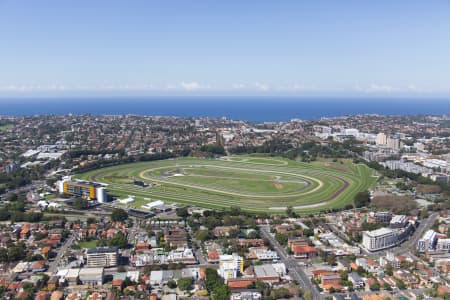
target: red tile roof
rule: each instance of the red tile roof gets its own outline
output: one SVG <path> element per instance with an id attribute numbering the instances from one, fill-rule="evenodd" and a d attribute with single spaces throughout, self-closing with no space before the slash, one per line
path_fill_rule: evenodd
<path id="1" fill-rule="evenodd" d="M 294 253 L 312 253 L 317 251 L 314 247 L 310 246 L 296 246 L 294 249 Z"/>
<path id="2" fill-rule="evenodd" d="M 212 250 L 208 251 L 208 259 L 212 260 L 216 260 L 219 259 L 219 255 L 217 250 Z"/>
<path id="3" fill-rule="evenodd" d="M 237 280 L 229 280 L 227 284 L 230 289 L 241 289 L 246 288 L 252 284 L 253 282 L 253 280 L 251 279 L 241 279 Z"/>

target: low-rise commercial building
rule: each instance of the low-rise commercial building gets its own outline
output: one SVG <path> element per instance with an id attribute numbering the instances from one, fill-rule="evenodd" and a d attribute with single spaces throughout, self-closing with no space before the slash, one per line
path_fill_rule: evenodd
<path id="1" fill-rule="evenodd" d="M 391 220 L 389 226 L 392 228 L 404 228 L 407 224 L 409 221 L 407 216 L 405 215 L 395 215 Z"/>
<path id="2" fill-rule="evenodd" d="M 264 265 L 255 265 L 254 268 L 255 278 L 259 281 L 274 283 L 279 282 L 280 278 L 279 275 L 275 269 L 271 264 L 266 264 Z"/>
<path id="3" fill-rule="evenodd" d="M 80 269 L 79 276 L 79 280 L 83 283 L 81 284 L 90 285 L 102 285 L 103 283 L 104 275 L 104 271 L 103 267 L 99 267 L 101 268 L 86 268 Z"/>

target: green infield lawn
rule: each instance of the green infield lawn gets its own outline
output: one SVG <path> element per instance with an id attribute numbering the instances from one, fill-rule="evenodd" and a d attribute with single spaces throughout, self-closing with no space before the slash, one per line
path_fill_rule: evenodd
<path id="1" fill-rule="evenodd" d="M 246 155 L 226 157 L 219 159 L 185 158 L 148 162 L 133 163 L 100 169 L 74 176 L 77 178 L 105 183 L 110 194 L 121 199 L 133 195 L 136 200 L 126 205 L 139 208 L 149 201 L 161 200 L 170 203 L 185 204 L 217 209 L 237 206 L 244 210 L 255 212 L 283 213 L 287 206 L 292 206 L 296 211 L 309 213 L 344 207 L 352 203 L 356 193 L 366 190 L 376 182 L 377 178 L 375 171 L 362 164 L 355 165 L 350 160 L 340 160 L 336 162 L 329 160 L 322 160 L 311 163 L 304 163 L 276 157 Z M 149 187 L 142 187 L 132 184 L 133 179 L 147 182 Z"/>
<path id="2" fill-rule="evenodd" d="M 11 129 L 15 126 L 12 124 L 8 124 L 4 125 L 0 125 L 0 131 L 9 130 L 7 129 Z"/>

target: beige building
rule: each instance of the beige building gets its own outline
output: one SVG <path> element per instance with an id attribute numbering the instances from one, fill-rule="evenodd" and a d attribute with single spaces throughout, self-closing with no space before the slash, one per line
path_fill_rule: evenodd
<path id="1" fill-rule="evenodd" d="M 378 133 L 376 137 L 376 144 L 379 145 L 386 145 L 387 143 L 387 136 L 383 133 Z"/>
<path id="2" fill-rule="evenodd" d="M 115 247 L 98 247 L 96 248 L 88 249 L 86 256 L 87 256 L 87 267 L 110 267 L 118 265 L 118 249 Z"/>

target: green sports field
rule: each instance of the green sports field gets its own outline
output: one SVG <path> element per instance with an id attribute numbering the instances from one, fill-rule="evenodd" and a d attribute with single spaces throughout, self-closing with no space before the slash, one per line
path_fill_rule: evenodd
<path id="1" fill-rule="evenodd" d="M 348 161 L 339 162 L 321 161 L 310 163 L 303 163 L 276 157 L 256 156 L 232 156 L 218 159 L 185 158 L 127 164 L 100 169 L 76 175 L 76 178 L 105 183 L 110 194 L 123 199 L 131 195 L 135 197 L 135 201 L 127 205 L 139 208 L 147 202 L 161 200 L 170 203 L 188 204 L 209 208 L 226 208 L 237 206 L 244 210 L 256 212 L 281 213 L 289 206 L 300 212 L 312 212 L 325 211 L 332 208 L 340 208 L 352 203 L 355 194 L 367 189 L 377 181 L 376 172 L 361 164 L 355 165 Z M 142 181 L 150 185 L 144 187 L 134 185 L 133 180 Z"/>

